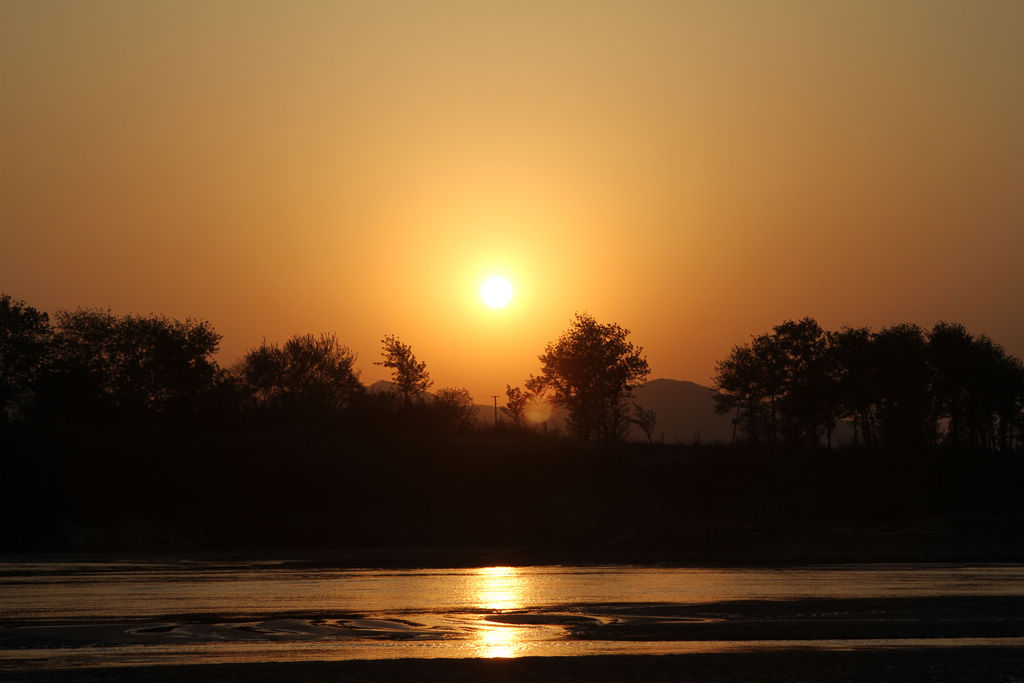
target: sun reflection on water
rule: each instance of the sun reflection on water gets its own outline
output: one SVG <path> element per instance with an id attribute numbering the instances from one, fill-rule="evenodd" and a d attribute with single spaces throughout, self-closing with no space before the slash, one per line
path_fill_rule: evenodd
<path id="1" fill-rule="evenodd" d="M 520 639 L 520 629 L 512 626 L 497 625 L 495 626 L 488 626 L 479 631 L 476 646 L 477 655 L 484 658 L 510 658 L 518 656 L 522 653 L 524 645 Z"/>
<path id="2" fill-rule="evenodd" d="M 525 606 L 526 580 L 514 567 L 487 567 L 478 569 L 474 579 L 476 600 L 480 608 L 491 611 L 501 611 L 519 609 Z M 510 625 L 483 622 L 477 632 L 477 648 L 478 656 L 490 658 L 506 658 L 519 656 L 525 647 L 522 638 L 524 629 Z"/>
<path id="3" fill-rule="evenodd" d="M 479 606 L 484 609 L 491 610 L 505 610 L 523 608 L 526 582 L 514 567 L 486 567 L 478 569 L 475 579 L 475 587 Z"/>

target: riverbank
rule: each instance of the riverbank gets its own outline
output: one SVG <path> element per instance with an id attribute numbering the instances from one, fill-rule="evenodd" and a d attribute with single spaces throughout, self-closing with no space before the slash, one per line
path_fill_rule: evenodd
<path id="1" fill-rule="evenodd" d="M 571 566 L 604 565 L 765 568 L 852 564 L 923 564 L 928 563 L 973 564 L 1016 563 L 1024 561 L 1024 524 L 1014 520 L 977 519 L 953 528 L 939 524 L 902 528 L 855 529 L 847 527 L 828 529 L 775 528 L 766 530 L 755 526 L 723 525 L 722 538 L 714 539 L 708 530 L 693 531 L 694 538 L 671 543 L 639 543 L 622 540 L 618 543 L 565 545 L 463 545 L 363 546 L 340 548 L 253 547 L 249 549 L 224 549 L 173 547 L 65 550 L 61 551 L 0 553 L 0 563 L 49 562 L 73 563 L 106 562 L 147 563 L 222 563 L 302 569 L 428 569 L 500 566 Z"/>
<path id="2" fill-rule="evenodd" d="M 795 681 L 845 683 L 869 681 L 880 683 L 916 681 L 970 683 L 1010 683 L 1024 678 L 1024 648 L 966 648 L 882 649 L 863 651 L 827 651 L 803 650 L 649 656 L 603 656 L 500 659 L 471 659 L 397 660 L 161 666 L 22 672 L 8 672 L 10 683 L 91 683 L 98 680 L 114 683 L 169 683 L 200 681 L 207 683 L 236 683 L 244 681 L 263 683 L 311 683 L 343 681 L 347 683 L 421 683 L 425 681 L 510 683 L 597 681 L 727 683 L 756 681 L 763 683 Z"/>
<path id="3" fill-rule="evenodd" d="M 6 449 L 0 486 L 0 554 L 150 553 L 189 556 L 211 553 L 328 557 L 325 566 L 457 566 L 606 563 L 741 566 L 883 562 L 1011 562 L 1024 560 L 1024 460 L 1014 454 L 936 450 L 896 452 L 853 449 L 776 450 L 708 445 L 588 444 L 533 435 L 412 436 L 401 434 L 372 438 L 329 432 L 227 431 L 41 432 L 24 429 L 0 437 L 0 450 Z"/>

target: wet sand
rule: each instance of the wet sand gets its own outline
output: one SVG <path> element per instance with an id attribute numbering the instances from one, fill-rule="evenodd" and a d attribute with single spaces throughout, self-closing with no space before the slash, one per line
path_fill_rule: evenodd
<path id="1" fill-rule="evenodd" d="M 826 598 L 783 600 L 740 600 L 686 604 L 664 603 L 586 603 L 533 608 L 460 610 L 450 613 L 377 613 L 372 615 L 336 612 L 270 613 L 230 616 L 219 614 L 178 614 L 152 618 L 72 621 L 66 623 L 41 620 L 0 622 L 0 651 L 15 652 L 28 649 L 77 648 L 99 644 L 108 647 L 183 646 L 206 643 L 313 642 L 338 643 L 367 641 L 420 642 L 468 642 L 480 624 L 548 628 L 544 641 L 656 642 L 679 641 L 760 642 L 872 639 L 892 643 L 904 639 L 935 639 L 1024 638 L 1024 596 L 946 596 L 903 598 Z"/>
<path id="2" fill-rule="evenodd" d="M 712 683 L 820 681 L 840 683 L 870 681 L 880 683 L 899 682 L 1018 683 L 1024 679 L 1024 648 L 959 648 L 951 649 L 886 649 L 866 651 L 829 651 L 797 650 L 778 652 L 709 653 L 687 655 L 555 657 L 551 658 L 400 660 L 162 666 L 6 673 L 5 681 L 30 683 L 155 682 L 203 681 L 208 683 L 249 681 L 271 683 L 365 682 L 420 683 L 424 681 L 470 682 L 625 681 L 656 683 L 670 681 Z"/>

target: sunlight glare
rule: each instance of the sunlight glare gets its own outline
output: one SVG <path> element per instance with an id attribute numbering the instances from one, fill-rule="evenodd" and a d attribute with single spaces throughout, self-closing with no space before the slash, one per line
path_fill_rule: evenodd
<path id="1" fill-rule="evenodd" d="M 514 292 L 512 285 L 508 280 L 502 277 L 496 276 L 486 280 L 481 287 L 480 292 L 480 296 L 484 303 L 493 308 L 501 308 L 507 305 L 512 299 Z"/>
<path id="2" fill-rule="evenodd" d="M 553 410 L 553 406 L 549 401 L 542 397 L 531 397 L 528 401 L 525 408 L 525 415 L 527 419 L 536 424 L 540 424 L 545 422 L 552 416 Z"/>

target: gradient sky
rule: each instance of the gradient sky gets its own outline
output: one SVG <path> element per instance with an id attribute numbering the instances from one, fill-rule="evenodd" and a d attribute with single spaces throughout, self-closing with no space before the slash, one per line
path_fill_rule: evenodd
<path id="1" fill-rule="evenodd" d="M 437 385 L 466 386 L 481 403 L 538 370 L 537 357 L 579 310 L 628 328 L 647 352 L 653 375 L 708 383 L 716 362 L 737 344 L 787 318 L 811 315 L 830 328 L 957 320 L 1024 356 L 1024 1 L 863 1 L 853 2 L 465 1 L 283 2 L 2 0 L 0 15 L 0 290 L 46 311 L 83 306 L 208 319 L 224 336 L 220 361 L 228 366 L 253 346 L 307 332 L 331 331 L 357 352 L 364 382 L 380 379 L 379 339 L 394 332 L 425 360 Z M 512 305 L 496 312 L 481 304 L 476 289 L 489 274 L 505 274 L 518 289 Z"/>

